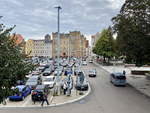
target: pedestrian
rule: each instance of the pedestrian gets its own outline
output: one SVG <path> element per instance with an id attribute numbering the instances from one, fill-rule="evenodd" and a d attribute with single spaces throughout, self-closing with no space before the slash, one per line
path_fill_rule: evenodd
<path id="1" fill-rule="evenodd" d="M 67 87 L 66 81 L 63 86 L 64 94 L 65 95 L 66 95 Z"/>
<path id="2" fill-rule="evenodd" d="M 126 73 L 124 69 L 123 71 L 123 75 L 126 75 Z"/>
<path id="3" fill-rule="evenodd" d="M 45 93 L 44 92 L 42 98 L 42 102 L 41 106 L 43 106 L 44 102 L 46 102 L 48 106 L 49 104 L 49 103 L 47 99 L 47 94 Z"/>

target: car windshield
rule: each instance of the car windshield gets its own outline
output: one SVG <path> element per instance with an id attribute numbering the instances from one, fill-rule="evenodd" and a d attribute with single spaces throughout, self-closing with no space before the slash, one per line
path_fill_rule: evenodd
<path id="1" fill-rule="evenodd" d="M 92 73 L 95 71 L 92 70 L 88 72 Z"/>
<path id="2" fill-rule="evenodd" d="M 120 79 L 126 79 L 126 77 L 124 76 L 118 76 L 115 78 Z"/>

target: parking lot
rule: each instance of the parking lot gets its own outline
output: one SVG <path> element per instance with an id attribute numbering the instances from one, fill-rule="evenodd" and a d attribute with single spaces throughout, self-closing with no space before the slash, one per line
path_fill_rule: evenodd
<path id="1" fill-rule="evenodd" d="M 31 92 L 26 96 L 16 101 L 16 96 L 18 96 L 17 94 L 12 96 L 12 101 L 9 96 L 6 100 L 6 105 L 0 104 L 0 107 L 32 107 L 41 106 L 41 100 L 38 100 L 34 101 L 33 99 L 33 95 L 35 91 L 36 91 L 38 86 L 42 86 L 43 85 L 44 87 L 47 86 L 48 92 L 45 92 L 45 89 L 42 89 L 44 91 L 41 93 L 47 93 L 47 99 L 49 103 L 51 106 L 55 105 L 64 104 L 62 103 L 72 102 L 73 100 L 77 100 L 79 99 L 88 93 L 88 88 L 85 89 L 85 88 L 82 90 L 79 85 L 76 84 L 80 82 L 77 82 L 79 78 L 77 75 L 78 75 L 78 70 L 80 73 L 82 67 L 78 60 L 73 62 L 73 60 L 68 63 L 68 64 L 63 63 L 68 61 L 64 60 L 61 64 L 61 67 L 58 67 L 57 62 L 53 63 L 45 62 L 43 64 L 43 62 L 38 66 L 35 69 L 35 70 L 28 75 L 27 76 L 28 80 L 24 83 L 26 84 L 20 84 L 26 87 L 29 86 L 30 86 L 31 90 Z M 56 87 L 57 81 L 57 76 L 59 76 L 60 80 L 60 83 L 58 91 Z M 45 82 L 44 80 L 48 78 L 54 78 L 53 81 Z M 37 78 L 36 83 L 36 85 L 33 85 L 33 81 L 32 83 L 31 80 Z M 64 84 L 67 84 L 67 89 L 64 93 Z M 84 78 L 85 83 L 87 82 L 86 78 L 85 80 Z M 36 97 L 39 98 L 39 97 L 40 96 Z M 42 68 L 45 67 L 47 68 Z M 29 83 L 31 82 L 32 84 Z M 17 87 L 20 85 L 16 86 Z M 88 87 L 87 85 L 86 87 Z M 41 89 L 39 90 L 41 91 Z M 20 94 L 19 95 L 20 97 Z M 45 104 L 46 106 L 46 103 Z"/>

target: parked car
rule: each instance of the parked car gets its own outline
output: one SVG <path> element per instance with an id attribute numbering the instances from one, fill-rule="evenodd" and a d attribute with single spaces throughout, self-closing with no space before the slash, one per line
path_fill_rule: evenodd
<path id="1" fill-rule="evenodd" d="M 25 85 L 26 79 L 22 80 L 17 80 L 17 83 L 16 81 L 17 85 Z"/>
<path id="2" fill-rule="evenodd" d="M 93 60 L 89 60 L 89 63 L 93 63 Z"/>
<path id="3" fill-rule="evenodd" d="M 35 89 L 38 84 L 41 84 L 42 80 L 41 82 L 41 77 L 37 75 L 38 76 L 33 75 L 35 76 L 31 76 L 28 80 L 27 79 L 26 86 L 30 86 L 32 88 L 30 89 Z"/>
<path id="4" fill-rule="evenodd" d="M 82 61 L 82 65 L 87 65 L 87 62 L 86 61 Z"/>
<path id="5" fill-rule="evenodd" d="M 32 72 L 32 75 L 40 75 L 42 73 L 38 70 L 36 70 Z"/>
<path id="6" fill-rule="evenodd" d="M 61 76 L 62 74 L 62 69 L 60 68 L 56 68 L 54 72 L 54 75 L 57 76 L 57 74 Z"/>
<path id="7" fill-rule="evenodd" d="M 79 72 L 77 77 L 76 82 L 75 88 L 78 90 L 83 91 L 87 91 L 89 87 L 88 86 L 88 82 L 83 72 Z"/>
<path id="8" fill-rule="evenodd" d="M 50 67 L 53 73 L 55 70 L 54 65 L 52 64 L 51 63 Z"/>
<path id="9" fill-rule="evenodd" d="M 94 70 L 90 70 L 88 75 L 90 76 L 88 77 L 96 77 L 97 74 L 96 69 L 92 69 Z"/>
<path id="10" fill-rule="evenodd" d="M 31 96 L 32 101 L 35 101 L 33 102 L 38 101 L 42 101 L 43 94 L 46 93 L 48 94 L 49 90 L 48 92 L 48 87 L 45 85 L 37 85 L 37 87 L 32 91 Z"/>
<path id="11" fill-rule="evenodd" d="M 43 71 L 47 68 L 45 66 L 42 66 L 38 67 L 38 68 L 40 72 L 45 72 Z"/>
<path id="12" fill-rule="evenodd" d="M 50 89 L 54 87 L 55 83 L 55 76 L 47 76 L 43 78 L 42 83 L 43 85 L 47 85 L 49 87 L 47 88 L 51 88 Z"/>
<path id="13" fill-rule="evenodd" d="M 126 76 L 122 73 L 118 72 L 116 73 L 111 73 L 110 76 L 110 82 L 114 84 L 115 85 L 120 85 L 125 86 L 126 84 Z"/>
<path id="14" fill-rule="evenodd" d="M 64 75 L 68 76 L 66 75 L 70 74 L 73 74 L 72 68 L 67 68 L 64 73 Z"/>
<path id="15" fill-rule="evenodd" d="M 76 68 L 74 70 L 74 75 L 78 75 L 79 72 L 81 72 L 81 69 L 77 68 Z"/>
<path id="16" fill-rule="evenodd" d="M 31 88 L 28 86 L 23 85 L 19 85 L 15 87 L 14 90 L 19 90 L 13 95 L 8 97 L 10 101 L 11 100 L 25 100 L 23 99 L 31 93 Z"/>
<path id="17" fill-rule="evenodd" d="M 75 67 L 79 67 L 80 64 L 79 63 L 75 63 L 74 65 Z"/>
<path id="18" fill-rule="evenodd" d="M 51 68 L 46 68 L 48 69 L 45 69 L 44 73 L 43 71 L 43 76 L 49 76 L 52 72 Z"/>

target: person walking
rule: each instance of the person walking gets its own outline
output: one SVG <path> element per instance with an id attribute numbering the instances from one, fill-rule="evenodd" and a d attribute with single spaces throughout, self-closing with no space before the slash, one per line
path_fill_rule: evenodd
<path id="1" fill-rule="evenodd" d="M 47 94 L 45 92 L 42 97 L 42 102 L 41 106 L 43 107 L 44 102 L 48 103 L 46 104 L 49 105 L 49 103 L 47 98 Z"/>
<path id="2" fill-rule="evenodd" d="M 66 95 L 67 87 L 66 81 L 63 86 L 64 91 L 64 95 Z"/>
<path id="3" fill-rule="evenodd" d="M 123 71 L 123 75 L 126 75 L 126 71 L 124 69 Z"/>

